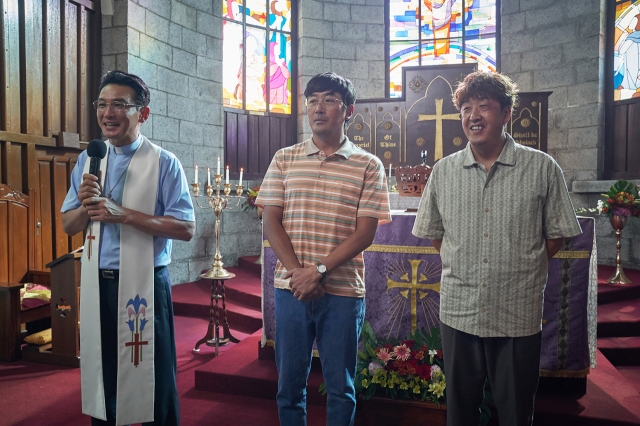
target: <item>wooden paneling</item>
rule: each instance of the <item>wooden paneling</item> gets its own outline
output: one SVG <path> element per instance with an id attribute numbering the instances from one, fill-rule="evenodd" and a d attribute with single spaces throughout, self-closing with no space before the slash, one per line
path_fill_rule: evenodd
<path id="1" fill-rule="evenodd" d="M 2 51 L 3 59 L 0 63 L 2 64 L 3 81 L 3 91 L 0 102 L 4 102 L 5 105 L 3 109 L 4 115 L 2 122 L 0 126 L 0 130 L 15 132 L 21 132 L 21 118 L 20 113 L 21 109 L 20 84 L 20 52 L 19 9 L 18 2 L 14 0 L 2 0 L 4 13 L 0 19 L 3 19 L 3 42 L 4 48 Z"/>
<path id="2" fill-rule="evenodd" d="M 635 173 L 636 177 L 640 177 L 640 103 L 634 103 L 629 105 L 628 120 L 627 142 L 626 171 L 630 173 Z"/>
<path id="3" fill-rule="evenodd" d="M 626 151 L 627 133 L 628 105 L 619 105 L 613 107 L 613 129 L 614 127 L 613 137 L 611 142 L 612 156 L 612 160 L 611 164 L 612 168 L 612 172 L 616 173 L 624 172 L 626 168 Z"/>
<path id="4" fill-rule="evenodd" d="M 227 110 L 224 114 L 225 132 L 225 145 L 226 163 L 230 165 L 232 179 L 238 179 L 239 168 L 244 168 L 244 178 L 248 180 L 261 180 L 264 176 L 273 157 L 278 149 L 295 144 L 295 120 L 290 117 L 247 114 Z"/>
<path id="5" fill-rule="evenodd" d="M 60 1 L 49 2 L 45 11 L 46 19 L 46 36 L 44 40 L 45 56 L 45 63 L 47 64 L 45 84 L 46 90 L 44 98 L 46 113 L 46 129 L 45 136 L 50 136 L 58 134 L 61 129 L 61 47 L 60 39 L 61 33 L 61 18 Z"/>
<path id="6" fill-rule="evenodd" d="M 99 135 L 91 102 L 99 83 L 101 62 L 100 57 L 101 16 L 99 12 L 99 3 L 89 0 L 0 0 L 0 184 L 10 185 L 13 189 L 30 195 L 31 203 L 25 224 L 17 224 L 26 230 L 28 237 L 28 267 L 34 269 L 41 269 L 53 259 L 81 245 L 82 234 L 69 238 L 62 230 L 60 208 L 69 186 L 69 177 L 77 156 L 86 146 L 87 141 Z M 57 137 L 64 131 L 69 132 L 70 139 L 80 139 L 80 149 L 57 148 Z"/>
<path id="7" fill-rule="evenodd" d="M 43 121 L 43 95 L 44 91 L 43 82 L 43 19 L 42 0 L 26 0 L 22 1 L 24 21 L 24 33 L 21 66 L 24 71 L 25 98 L 23 105 L 23 129 L 26 134 L 42 135 L 44 126 Z"/>

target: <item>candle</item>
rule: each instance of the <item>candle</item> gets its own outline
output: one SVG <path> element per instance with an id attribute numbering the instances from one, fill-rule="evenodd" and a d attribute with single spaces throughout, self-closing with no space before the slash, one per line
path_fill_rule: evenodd
<path id="1" fill-rule="evenodd" d="M 225 184 L 229 184 L 229 167 L 227 164 L 225 172 Z"/>
<path id="2" fill-rule="evenodd" d="M 240 174 L 238 186 L 242 186 L 243 172 L 243 168 L 240 169 Z"/>
<path id="3" fill-rule="evenodd" d="M 389 169 L 389 178 L 393 177 L 392 176 L 392 165 L 390 162 Z"/>
<path id="4" fill-rule="evenodd" d="M 217 173 L 215 174 L 220 175 L 220 157 L 218 157 L 217 162 Z"/>
<path id="5" fill-rule="evenodd" d="M 209 186 L 211 185 L 211 181 L 210 179 L 211 175 L 210 173 L 210 169 L 211 168 L 207 167 L 207 185 Z"/>
<path id="6" fill-rule="evenodd" d="M 198 183 L 198 165 L 195 165 L 195 183 Z"/>

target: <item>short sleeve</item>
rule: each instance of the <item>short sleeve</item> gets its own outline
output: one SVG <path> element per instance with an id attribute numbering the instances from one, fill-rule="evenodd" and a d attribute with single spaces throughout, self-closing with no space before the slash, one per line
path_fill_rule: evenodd
<path id="1" fill-rule="evenodd" d="M 167 216 L 171 216 L 179 220 L 188 221 L 195 221 L 194 209 L 189 190 L 189 186 L 181 164 L 176 156 L 164 150 L 161 154 L 160 181 L 160 201 L 164 209 L 162 215 Z"/>
<path id="2" fill-rule="evenodd" d="M 412 232 L 413 235 L 419 238 L 430 239 L 434 239 L 438 240 L 443 238 L 445 232 L 440 211 L 439 211 L 437 199 L 437 178 L 439 166 L 440 165 L 436 164 L 427 183 L 426 190 L 423 194 L 420 202 L 416 218 Z"/>
<path id="3" fill-rule="evenodd" d="M 80 184 L 82 183 L 82 177 L 87 157 L 86 151 L 83 151 L 79 156 L 71 175 L 70 186 L 61 208 L 61 213 L 77 209 L 81 204 L 77 197 Z"/>
<path id="4" fill-rule="evenodd" d="M 373 217 L 379 219 L 379 224 L 387 223 L 391 221 L 387 183 L 384 168 L 379 159 L 373 158 L 369 163 L 366 169 L 364 178 L 363 187 L 358 206 L 357 217 Z"/>
<path id="5" fill-rule="evenodd" d="M 284 185 L 283 162 L 283 155 L 282 151 L 278 151 L 275 155 L 271 162 L 261 186 L 255 204 L 260 207 L 271 206 L 284 207 Z"/>
<path id="6" fill-rule="evenodd" d="M 582 232 L 575 213 L 562 172 L 558 164 L 551 158 L 552 166 L 549 171 L 547 199 L 546 200 L 543 213 L 543 233 L 546 239 L 566 238 L 581 234 Z"/>

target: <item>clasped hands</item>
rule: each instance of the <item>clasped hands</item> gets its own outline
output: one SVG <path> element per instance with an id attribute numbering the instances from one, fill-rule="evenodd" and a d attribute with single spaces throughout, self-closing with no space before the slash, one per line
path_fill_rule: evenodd
<path id="1" fill-rule="evenodd" d="M 117 204 L 112 200 L 102 196 L 102 189 L 99 184 L 97 177 L 90 174 L 83 174 L 83 180 L 78 191 L 78 199 L 82 204 L 86 211 L 90 220 L 111 223 L 123 223 L 129 210 Z"/>
<path id="2" fill-rule="evenodd" d="M 321 282 L 323 276 L 317 270 L 315 265 L 310 265 L 310 266 L 295 268 L 287 272 L 284 277 L 285 279 L 290 278 L 290 282 L 289 283 L 293 296 L 297 298 L 298 300 L 307 302 L 319 299 L 325 294 L 324 288 Z"/>

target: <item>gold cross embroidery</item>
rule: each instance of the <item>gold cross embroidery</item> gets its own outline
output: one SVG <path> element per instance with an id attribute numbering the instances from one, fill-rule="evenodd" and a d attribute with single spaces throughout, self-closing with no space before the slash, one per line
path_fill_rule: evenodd
<path id="1" fill-rule="evenodd" d="M 427 121 L 436 120 L 436 135 L 435 139 L 434 162 L 442 158 L 443 158 L 443 130 L 442 128 L 443 120 L 460 120 L 460 117 L 458 113 L 452 114 L 442 114 L 443 99 L 435 99 L 436 107 L 436 115 L 424 114 L 418 114 L 418 121 Z"/>
<path id="2" fill-rule="evenodd" d="M 421 300 L 428 295 L 427 294 L 426 290 L 432 290 L 440 293 L 440 289 L 441 283 L 427 284 L 427 277 L 423 274 L 418 274 L 418 267 L 423 260 L 417 259 L 408 260 L 411 265 L 411 280 L 409 280 L 409 274 L 406 273 L 400 277 L 400 282 L 393 281 L 387 274 L 387 292 L 393 288 L 397 288 L 408 289 L 401 292 L 402 296 L 410 299 L 411 305 L 411 332 L 415 331 L 417 327 L 417 299 L 419 296 Z"/>

